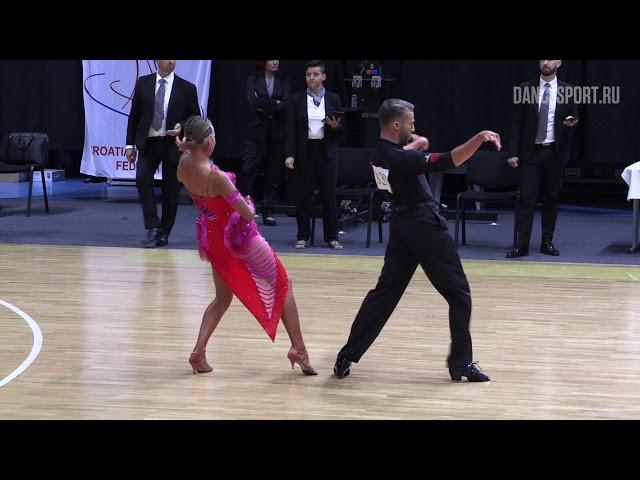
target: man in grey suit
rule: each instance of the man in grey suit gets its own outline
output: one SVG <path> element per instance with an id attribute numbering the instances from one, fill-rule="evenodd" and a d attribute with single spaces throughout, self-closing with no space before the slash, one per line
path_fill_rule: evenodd
<path id="1" fill-rule="evenodd" d="M 126 156 L 129 162 L 136 163 L 136 182 L 142 207 L 147 237 L 142 242 L 145 247 L 163 246 L 168 244 L 168 239 L 175 220 L 179 199 L 180 184 L 177 178 L 177 167 L 179 159 L 179 152 L 174 142 L 174 138 L 181 130 L 180 123 L 192 116 L 200 114 L 196 86 L 174 74 L 176 60 L 157 60 L 158 72 L 140 77 L 136 83 L 128 122 L 126 144 Z M 162 162 L 162 217 L 158 218 L 154 188 L 154 174 Z"/>

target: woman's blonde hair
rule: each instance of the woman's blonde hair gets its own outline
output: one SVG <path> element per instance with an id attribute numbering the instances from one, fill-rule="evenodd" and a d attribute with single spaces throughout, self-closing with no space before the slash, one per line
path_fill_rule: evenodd
<path id="1" fill-rule="evenodd" d="M 194 149 L 201 145 L 210 135 L 215 134 L 212 124 L 208 118 L 200 116 L 192 116 L 186 120 L 185 125 L 184 139 L 187 147 L 190 149 Z"/>

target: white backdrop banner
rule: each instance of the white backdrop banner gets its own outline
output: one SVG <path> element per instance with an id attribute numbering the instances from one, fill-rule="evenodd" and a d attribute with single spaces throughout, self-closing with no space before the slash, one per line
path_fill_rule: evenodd
<path id="1" fill-rule="evenodd" d="M 129 164 L 125 155 L 126 135 L 127 125 L 135 84 L 138 78 L 157 71 L 155 60 L 83 60 L 83 91 L 85 115 L 85 137 L 81 168 L 81 172 L 89 175 L 114 179 L 128 179 L 135 180 L 135 164 Z M 175 74 L 191 82 L 197 87 L 201 115 L 207 115 L 211 66 L 211 60 L 177 60 Z M 155 177 L 160 178 L 161 167 Z"/>

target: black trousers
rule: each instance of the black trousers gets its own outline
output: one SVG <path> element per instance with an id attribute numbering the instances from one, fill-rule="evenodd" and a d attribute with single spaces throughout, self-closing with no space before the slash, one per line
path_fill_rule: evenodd
<path id="1" fill-rule="evenodd" d="M 238 177 L 238 189 L 244 195 L 252 194 L 256 176 L 263 161 L 265 162 L 264 171 L 264 186 L 262 202 L 262 213 L 263 217 L 269 216 L 273 214 L 273 206 L 277 200 L 279 188 L 283 181 L 285 168 L 284 143 L 282 140 L 274 139 L 259 141 L 248 139 L 245 143 L 244 155 L 240 173 Z M 269 131 L 266 136 L 270 136 Z"/>
<path id="2" fill-rule="evenodd" d="M 562 166 L 556 154 L 554 146 L 548 147 L 536 146 L 531 157 L 521 163 L 520 192 L 520 198 L 516 214 L 517 230 L 518 237 L 517 244 L 520 248 L 528 249 L 530 241 L 535 210 L 535 204 L 540 191 L 543 205 L 541 218 L 542 224 L 542 242 L 552 242 L 554 234 L 558 210 L 559 198 L 563 180 L 563 171 Z"/>
<path id="3" fill-rule="evenodd" d="M 296 184 L 296 211 L 298 231 L 297 240 L 310 240 L 311 202 L 313 193 L 317 185 L 319 192 L 319 196 L 323 212 L 323 229 L 325 243 L 338 239 L 337 203 L 336 196 L 337 172 L 338 159 L 328 159 L 323 140 L 308 140 L 305 162 L 295 162 L 293 180 Z"/>
<path id="4" fill-rule="evenodd" d="M 353 323 L 347 343 L 339 352 L 337 358 L 358 362 L 377 337 L 396 307 L 419 264 L 422 268 L 428 279 L 449 304 L 449 324 L 451 336 L 451 345 L 447 361 L 449 367 L 460 367 L 468 365 L 472 362 L 472 343 L 469 328 L 472 306 L 470 288 L 453 241 L 448 232 L 446 221 L 432 207 L 421 207 L 398 214 L 390 223 L 390 236 L 385 255 L 384 264 L 376 287 L 367 294 Z"/>
<path id="5" fill-rule="evenodd" d="M 179 159 L 179 152 L 175 144 L 174 137 L 167 136 L 163 137 L 150 137 L 147 141 L 144 151 L 137 160 L 136 167 L 136 182 L 143 213 L 145 229 L 160 228 L 168 235 L 171 231 L 175 221 L 179 200 L 180 184 L 177 178 L 177 167 Z M 161 162 L 162 164 L 162 218 L 158 218 L 154 188 L 154 176 Z"/>

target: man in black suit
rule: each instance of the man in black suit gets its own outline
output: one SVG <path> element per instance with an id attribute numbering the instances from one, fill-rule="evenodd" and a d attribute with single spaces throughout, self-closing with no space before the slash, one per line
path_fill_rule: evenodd
<path id="1" fill-rule="evenodd" d="M 514 113 L 509 144 L 510 157 L 507 161 L 514 168 L 521 167 L 520 198 L 516 216 L 518 238 L 516 247 L 507 254 L 507 259 L 528 255 L 536 201 L 540 188 L 542 193 L 543 208 L 542 213 L 542 232 L 541 253 L 558 257 L 559 252 L 552 243 L 556 222 L 560 192 L 562 187 L 563 167 L 568 163 L 573 129 L 578 121 L 577 107 L 573 99 L 572 86 L 557 79 L 556 72 L 561 64 L 561 60 L 540 60 L 539 65 L 541 74 L 539 78 L 520 84 L 520 95 L 514 95 Z"/>
<path id="2" fill-rule="evenodd" d="M 276 221 L 273 215 L 273 205 L 277 199 L 278 191 L 284 175 L 284 152 L 285 122 L 287 110 L 291 97 L 291 92 L 289 80 L 278 75 L 279 60 L 266 60 L 261 62 L 260 72 L 250 75 L 247 80 L 247 100 L 250 106 L 248 130 L 242 166 L 238 179 L 238 188 L 244 196 L 252 193 L 255 178 L 263 158 L 266 162 L 265 168 L 264 187 L 261 212 L 264 226 L 276 226 Z"/>
<path id="3" fill-rule="evenodd" d="M 293 177 L 295 184 L 298 233 L 295 248 L 307 248 L 310 237 L 310 225 L 311 201 L 314 188 L 317 181 L 323 211 L 323 225 L 324 239 L 332 249 L 343 249 L 342 244 L 337 240 L 338 232 L 336 190 L 339 135 L 342 129 L 341 119 L 334 113 L 342 108 L 339 96 L 325 90 L 323 83 L 326 79 L 324 62 L 313 59 L 306 64 L 305 72 L 307 87 L 306 91 L 294 94 L 288 110 L 285 149 L 286 157 L 285 164 L 288 169 L 295 169 Z"/>
<path id="4" fill-rule="evenodd" d="M 174 142 L 174 138 L 181 130 L 180 122 L 200 113 L 196 86 L 174 74 L 176 60 L 157 60 L 158 69 L 157 73 L 140 77 L 136 83 L 128 122 L 126 144 L 126 155 L 129 162 L 136 163 L 136 182 L 142 207 L 147 237 L 142 243 L 146 247 L 151 247 L 167 245 L 169 236 L 175 220 L 179 200 L 180 184 L 177 178 L 177 167 L 179 159 L 179 152 Z M 154 174 L 162 162 L 162 191 L 163 195 L 162 218 L 158 219 L 154 188 Z"/>

